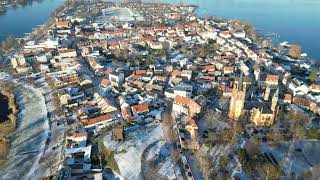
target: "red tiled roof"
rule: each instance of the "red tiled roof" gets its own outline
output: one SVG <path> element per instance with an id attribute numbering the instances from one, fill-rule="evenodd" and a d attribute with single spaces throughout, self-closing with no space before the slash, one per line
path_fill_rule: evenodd
<path id="1" fill-rule="evenodd" d="M 156 39 L 156 37 L 151 35 L 148 35 L 143 37 L 144 41 L 155 41 Z"/>
<path id="2" fill-rule="evenodd" d="M 277 75 L 267 75 L 266 80 L 267 81 L 274 82 L 278 82 L 279 78 L 279 76 Z"/>
<path id="3" fill-rule="evenodd" d="M 88 126 L 88 125 L 92 125 L 97 124 L 101 122 L 111 120 L 112 118 L 112 114 L 107 114 L 105 115 L 104 115 L 94 118 L 88 120 L 85 124 Z"/>
<path id="4" fill-rule="evenodd" d="M 73 49 L 63 49 L 65 50 L 60 50 L 59 53 L 64 53 L 75 52 L 75 50 Z"/>
<path id="5" fill-rule="evenodd" d="M 148 73 L 147 72 L 147 70 L 135 70 L 134 73 L 136 75 L 140 75 Z"/>
<path id="6" fill-rule="evenodd" d="M 75 138 L 80 137 L 86 137 L 87 135 L 87 133 L 83 132 L 81 133 L 72 133 L 67 136 Z"/>
<path id="7" fill-rule="evenodd" d="M 67 21 L 58 21 L 57 23 L 56 21 L 56 26 L 67 27 L 71 26 L 69 25 L 71 24 Z"/>
<path id="8" fill-rule="evenodd" d="M 289 101 L 293 100 L 292 99 L 292 95 L 290 94 L 285 94 L 284 100 Z"/>
<path id="9" fill-rule="evenodd" d="M 198 104 L 191 99 L 187 97 L 180 96 L 176 96 L 174 102 L 174 103 L 188 106 L 195 106 L 193 107 L 199 106 Z"/>
<path id="10" fill-rule="evenodd" d="M 110 69 L 108 70 L 107 71 L 106 69 L 105 74 L 110 74 L 114 71 Z"/>
<path id="11" fill-rule="evenodd" d="M 101 81 L 100 85 L 105 88 L 110 84 L 110 81 L 108 79 L 104 78 L 101 80 Z"/>
<path id="12" fill-rule="evenodd" d="M 198 79 L 208 80 L 215 81 L 215 77 L 207 76 L 199 76 Z"/>
<path id="13" fill-rule="evenodd" d="M 211 70 L 215 70 L 215 66 L 213 65 L 208 65 L 204 66 L 198 66 L 198 69 L 201 70 L 205 70 L 210 71 Z"/>
<path id="14" fill-rule="evenodd" d="M 233 72 L 234 70 L 234 68 L 232 67 L 224 67 L 224 72 Z"/>
<path id="15" fill-rule="evenodd" d="M 188 121 L 186 123 L 187 128 L 198 129 L 198 127 L 194 119 L 188 119 Z"/>
<path id="16" fill-rule="evenodd" d="M 293 99 L 293 103 L 303 106 L 307 107 L 311 107 L 310 106 L 312 103 L 312 101 L 308 99 L 298 97 L 294 97 Z"/>
<path id="17" fill-rule="evenodd" d="M 147 103 L 143 104 L 141 104 L 132 106 L 132 111 L 134 112 L 141 113 L 145 112 L 149 112 L 149 107 Z"/>
<path id="18" fill-rule="evenodd" d="M 312 84 L 310 87 L 311 90 L 320 90 L 320 84 Z"/>

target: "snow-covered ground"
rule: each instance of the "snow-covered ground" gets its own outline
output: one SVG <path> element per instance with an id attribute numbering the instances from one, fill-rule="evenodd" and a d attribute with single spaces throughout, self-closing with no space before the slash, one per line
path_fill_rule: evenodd
<path id="1" fill-rule="evenodd" d="M 56 146 L 62 143 L 61 141 L 66 127 L 61 126 L 57 126 L 56 121 L 62 118 L 57 116 L 53 113 L 56 108 L 53 101 L 52 90 L 49 88 L 44 76 L 33 83 L 39 88 L 37 88 L 27 83 L 24 76 L 17 79 L 6 73 L 2 72 L 0 74 L 0 79 L 8 81 L 17 85 L 15 92 L 17 97 L 19 112 L 17 122 L 17 130 L 12 135 L 12 143 L 10 152 L 8 157 L 9 161 L 0 169 L 0 176 L 4 179 L 16 178 L 21 179 L 28 179 L 32 178 L 37 179 L 49 174 L 52 169 L 56 170 L 59 161 L 61 150 L 61 146 Z M 50 160 L 39 162 L 41 156 L 44 156 Z"/>
<path id="2" fill-rule="evenodd" d="M 48 136 L 49 128 L 48 120 L 47 115 L 47 110 L 44 97 L 40 91 L 28 85 L 20 84 L 15 88 L 18 107 L 20 111 L 19 112 L 17 118 L 17 127 L 16 131 L 12 134 L 11 139 L 11 148 L 8 156 L 8 160 L 3 167 L 0 172 L 0 176 L 4 179 L 28 179 L 32 176 L 30 172 L 36 167 L 38 162 L 45 147 L 45 143 Z"/>
<path id="3" fill-rule="evenodd" d="M 282 161 L 284 161 L 284 165 L 283 169 L 284 171 L 287 175 L 293 172 L 296 174 L 300 175 L 308 171 L 314 166 L 315 166 L 320 163 L 320 155 L 319 157 L 318 153 L 320 150 L 320 141 L 313 141 L 308 141 L 285 142 L 280 143 L 272 144 L 270 144 L 264 143 L 266 144 L 262 144 L 262 151 L 272 153 L 272 154 L 277 161 L 278 163 Z"/>
<path id="4" fill-rule="evenodd" d="M 144 126 L 136 126 L 131 128 L 126 131 L 126 137 L 125 141 L 121 142 L 116 142 L 110 139 L 112 137 L 111 133 L 107 134 L 104 140 L 104 143 L 106 147 L 115 151 L 116 152 L 121 152 L 115 154 L 115 160 L 117 161 L 120 173 L 125 179 L 135 180 L 142 179 L 141 170 L 141 157 L 144 151 L 147 147 L 155 142 L 159 141 L 164 140 L 163 130 L 162 129 L 162 125 L 158 123 L 154 123 Z M 120 151 L 125 150 L 125 153 Z"/>

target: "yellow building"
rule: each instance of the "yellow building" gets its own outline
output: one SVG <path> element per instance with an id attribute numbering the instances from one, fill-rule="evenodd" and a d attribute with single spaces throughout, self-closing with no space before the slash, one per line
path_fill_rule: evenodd
<path id="1" fill-rule="evenodd" d="M 238 83 L 234 83 L 234 87 L 233 88 L 230 102 L 229 107 L 228 117 L 233 120 L 239 120 L 239 119 L 243 112 L 244 105 L 246 93 L 243 87 L 243 83 L 242 82 L 243 78 L 243 74 L 242 73 Z"/>

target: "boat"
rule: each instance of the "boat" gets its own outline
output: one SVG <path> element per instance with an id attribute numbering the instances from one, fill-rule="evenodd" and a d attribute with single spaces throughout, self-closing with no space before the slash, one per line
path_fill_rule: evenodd
<path id="1" fill-rule="evenodd" d="M 279 44 L 282 46 L 288 46 L 288 42 L 287 41 L 285 41 Z"/>

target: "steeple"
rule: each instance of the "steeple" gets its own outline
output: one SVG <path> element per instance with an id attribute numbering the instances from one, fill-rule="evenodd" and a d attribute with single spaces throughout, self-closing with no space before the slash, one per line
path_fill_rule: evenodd
<path id="1" fill-rule="evenodd" d="M 238 83 L 238 91 L 243 91 L 243 72 L 241 71 L 240 77 Z"/>
<path id="2" fill-rule="evenodd" d="M 272 98 L 271 110 L 274 112 L 276 109 L 277 104 L 279 96 L 279 89 L 278 87 Z"/>

